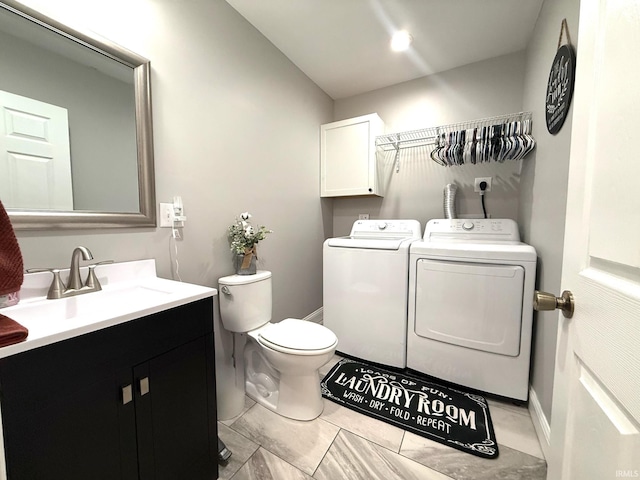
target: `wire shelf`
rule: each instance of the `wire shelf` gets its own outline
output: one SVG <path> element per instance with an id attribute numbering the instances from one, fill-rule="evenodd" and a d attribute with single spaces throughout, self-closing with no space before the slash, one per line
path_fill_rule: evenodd
<path id="1" fill-rule="evenodd" d="M 531 121 L 532 116 L 532 112 L 518 112 L 463 122 L 421 129 L 380 135 L 376 137 L 376 147 L 383 151 L 396 151 L 395 164 L 396 173 L 399 171 L 399 158 L 400 150 L 410 148 L 435 145 L 441 135 L 461 131 L 506 124 L 513 122 L 518 122 Z"/>

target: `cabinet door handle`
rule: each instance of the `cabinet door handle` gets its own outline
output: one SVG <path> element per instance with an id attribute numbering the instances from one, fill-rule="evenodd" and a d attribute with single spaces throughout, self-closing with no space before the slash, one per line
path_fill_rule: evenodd
<path id="1" fill-rule="evenodd" d="M 149 393 L 150 388 L 149 385 L 149 378 L 147 377 L 143 377 L 145 378 L 140 379 L 139 384 L 140 391 L 140 395 L 143 396 Z"/>
<path id="2" fill-rule="evenodd" d="M 130 383 L 129 385 L 122 387 L 122 401 L 123 405 L 127 404 L 133 400 L 133 395 L 132 386 Z"/>

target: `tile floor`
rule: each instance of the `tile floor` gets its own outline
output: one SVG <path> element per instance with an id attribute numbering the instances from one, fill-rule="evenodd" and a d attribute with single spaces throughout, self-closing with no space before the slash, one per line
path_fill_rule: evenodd
<path id="1" fill-rule="evenodd" d="M 227 465 L 220 467 L 219 478 L 226 480 L 390 480 L 394 479 L 411 480 L 485 480 L 544 480 L 546 476 L 546 464 L 527 409 L 489 399 L 490 410 L 500 450 L 499 458 L 493 460 L 483 459 L 451 448 L 347 409 L 325 399 L 325 409 L 320 417 L 310 422 L 295 421 L 279 416 L 246 397 L 244 410 L 238 417 L 219 422 L 219 436 L 233 453 Z M 340 357 L 336 357 L 320 371 L 323 376 Z"/>

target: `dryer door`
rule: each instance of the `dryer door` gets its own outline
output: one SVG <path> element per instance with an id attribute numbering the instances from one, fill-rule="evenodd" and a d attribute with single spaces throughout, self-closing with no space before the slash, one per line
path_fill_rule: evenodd
<path id="1" fill-rule="evenodd" d="M 440 261 L 425 259 L 419 259 L 417 265 L 416 292 L 415 333 L 419 336 L 474 349 L 510 356 L 518 356 L 520 351 L 520 341 L 522 313 L 524 270 L 523 266 Z"/>

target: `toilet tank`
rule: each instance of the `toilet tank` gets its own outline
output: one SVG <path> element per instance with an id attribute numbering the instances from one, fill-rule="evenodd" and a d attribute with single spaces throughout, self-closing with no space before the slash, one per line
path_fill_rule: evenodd
<path id="1" fill-rule="evenodd" d="M 219 278 L 220 293 L 219 298 L 221 318 L 224 328 L 232 332 L 247 332 L 255 329 L 269 322 L 272 314 L 272 280 L 270 271 L 259 271 L 252 275 L 235 275 Z"/>

